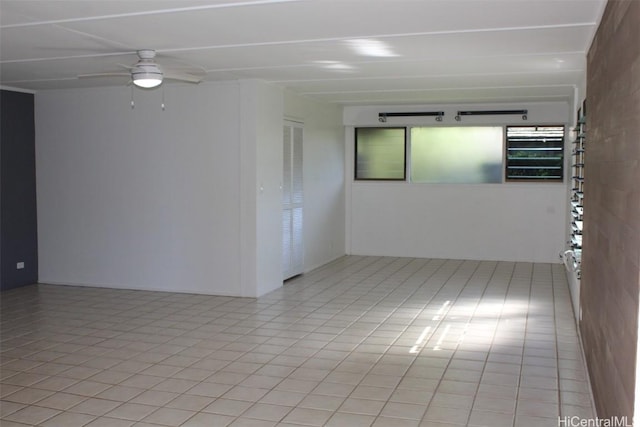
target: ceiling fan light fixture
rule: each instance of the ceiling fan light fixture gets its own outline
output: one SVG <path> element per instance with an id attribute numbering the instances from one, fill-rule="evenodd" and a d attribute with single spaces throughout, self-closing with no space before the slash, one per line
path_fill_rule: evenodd
<path id="1" fill-rule="evenodd" d="M 134 84 L 139 87 L 147 89 L 153 88 L 159 86 L 163 80 L 163 76 L 162 72 L 148 71 L 143 72 L 136 72 L 132 73 L 132 79 Z"/>
<path id="2" fill-rule="evenodd" d="M 131 72 L 132 81 L 136 86 L 147 89 L 154 88 L 160 85 L 163 80 L 163 74 L 162 70 L 154 61 L 155 51 L 151 50 L 139 50 L 138 54 L 140 58 L 138 62 L 133 68 Z"/>

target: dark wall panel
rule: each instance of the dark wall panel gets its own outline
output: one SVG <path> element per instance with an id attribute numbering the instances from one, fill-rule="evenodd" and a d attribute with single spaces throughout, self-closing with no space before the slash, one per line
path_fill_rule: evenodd
<path id="1" fill-rule="evenodd" d="M 581 294 L 582 319 L 581 330 L 594 396 L 599 417 L 628 416 L 630 421 L 634 411 L 636 356 L 636 345 L 638 337 L 638 310 L 640 282 L 640 11 L 640 0 L 615 0 L 608 3 L 598 30 L 588 54 L 587 63 L 587 132 L 585 158 L 584 211 L 584 227 Z"/>
<path id="2" fill-rule="evenodd" d="M 0 239 L 0 289 L 4 290 L 36 282 L 38 278 L 36 188 L 35 155 L 34 104 L 34 95 L 4 90 L 0 90 Z M 16 268 L 19 261 L 24 263 L 24 269 Z"/>

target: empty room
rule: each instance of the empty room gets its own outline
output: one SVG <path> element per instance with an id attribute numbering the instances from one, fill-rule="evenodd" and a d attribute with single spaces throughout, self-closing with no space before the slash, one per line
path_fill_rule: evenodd
<path id="1" fill-rule="evenodd" d="M 5 427 L 315 426 L 526 427 L 631 426 L 640 407 L 639 341 L 640 253 L 640 0 L 1 0 L 0 7 L 0 426 Z"/>

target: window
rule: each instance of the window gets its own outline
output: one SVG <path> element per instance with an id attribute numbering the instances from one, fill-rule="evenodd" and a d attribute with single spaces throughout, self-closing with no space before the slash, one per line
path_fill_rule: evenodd
<path id="1" fill-rule="evenodd" d="M 355 128 L 355 180 L 408 180 L 417 183 L 501 183 L 505 181 L 536 182 L 563 181 L 564 125 L 547 126 L 485 126 L 362 128 Z"/>
<path id="2" fill-rule="evenodd" d="M 355 180 L 406 180 L 406 128 L 356 128 L 355 151 Z"/>
<path id="3" fill-rule="evenodd" d="M 506 180 L 551 181 L 563 181 L 563 162 L 564 126 L 507 126 L 507 135 L 506 174 Z"/>
<path id="4" fill-rule="evenodd" d="M 502 183 L 503 127 L 413 127 L 411 131 L 411 181 L 420 183 Z"/>

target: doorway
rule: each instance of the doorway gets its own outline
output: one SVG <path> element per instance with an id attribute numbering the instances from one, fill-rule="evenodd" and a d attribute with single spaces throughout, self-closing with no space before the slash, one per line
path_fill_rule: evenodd
<path id="1" fill-rule="evenodd" d="M 285 121 L 283 129 L 283 203 L 282 216 L 283 254 L 283 281 L 303 272 L 304 253 L 303 230 L 303 220 L 304 216 L 303 205 L 303 125 L 297 122 Z"/>

